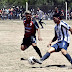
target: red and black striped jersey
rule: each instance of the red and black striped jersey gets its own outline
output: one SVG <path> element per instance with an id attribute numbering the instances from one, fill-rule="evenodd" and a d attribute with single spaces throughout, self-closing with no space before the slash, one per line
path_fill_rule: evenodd
<path id="1" fill-rule="evenodd" d="M 26 37 L 26 38 L 36 34 L 36 29 L 38 29 L 38 26 L 34 23 L 36 22 L 31 21 L 27 22 L 29 21 L 25 20 L 24 21 L 25 32 L 24 37 Z"/>

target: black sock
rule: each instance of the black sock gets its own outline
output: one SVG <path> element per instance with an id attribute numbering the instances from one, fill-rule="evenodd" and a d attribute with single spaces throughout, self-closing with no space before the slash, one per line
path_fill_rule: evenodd
<path id="1" fill-rule="evenodd" d="M 43 29 L 43 26 L 41 22 L 40 24 Z"/>
<path id="2" fill-rule="evenodd" d="M 41 53 L 38 47 L 37 46 L 33 46 L 33 47 L 36 51 L 40 57 L 41 59 L 42 57 Z"/>
<path id="3" fill-rule="evenodd" d="M 67 53 L 68 54 L 64 55 L 68 60 L 72 65 L 72 60 L 70 55 Z"/>
<path id="4" fill-rule="evenodd" d="M 43 29 L 43 26 L 41 22 L 41 21 L 40 19 L 39 23 Z"/>
<path id="5" fill-rule="evenodd" d="M 50 56 L 50 53 L 48 52 L 40 59 L 44 61 L 45 60 Z"/>

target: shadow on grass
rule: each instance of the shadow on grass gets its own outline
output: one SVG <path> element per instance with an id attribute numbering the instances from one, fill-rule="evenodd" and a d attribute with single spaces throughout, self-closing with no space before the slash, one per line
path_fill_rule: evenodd
<path id="1" fill-rule="evenodd" d="M 65 65 L 48 65 L 44 67 L 40 66 L 42 67 L 30 67 L 33 68 L 43 68 L 52 67 L 56 67 L 63 68 L 68 66 Z"/>
<path id="2" fill-rule="evenodd" d="M 43 68 L 52 67 L 56 67 L 63 68 L 68 66 L 65 65 L 49 65 L 45 66 L 36 67 L 34 66 L 29 68 Z M 24 60 L 28 60 L 29 59 L 23 58 L 20 59 L 26 61 Z"/>
<path id="3" fill-rule="evenodd" d="M 29 59 L 23 58 L 19 59 L 22 60 L 27 60 Z"/>

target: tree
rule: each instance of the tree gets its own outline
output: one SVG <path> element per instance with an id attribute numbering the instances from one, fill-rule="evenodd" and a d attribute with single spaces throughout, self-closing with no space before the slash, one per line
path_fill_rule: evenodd
<path id="1" fill-rule="evenodd" d="M 68 3 L 68 7 L 71 7 L 72 3 L 72 0 L 4 0 L 0 0 L 0 8 L 14 6 L 12 5 L 17 6 L 24 6 L 25 8 L 25 4 L 27 1 L 29 5 L 41 6 L 42 5 L 49 5 L 47 4 L 52 5 L 62 5 L 67 1 Z"/>

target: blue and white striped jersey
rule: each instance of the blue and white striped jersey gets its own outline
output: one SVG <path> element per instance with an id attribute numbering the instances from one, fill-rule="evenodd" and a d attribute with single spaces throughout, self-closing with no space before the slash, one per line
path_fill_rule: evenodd
<path id="1" fill-rule="evenodd" d="M 57 36 L 58 42 L 63 40 L 67 42 L 68 43 L 70 43 L 70 36 L 68 32 L 68 31 L 70 28 L 70 27 L 66 22 L 62 21 L 61 20 L 60 24 L 56 25 L 55 28 L 55 35 Z"/>

